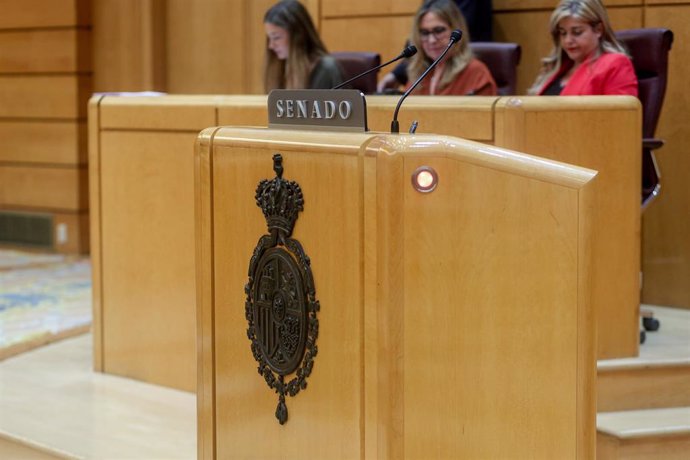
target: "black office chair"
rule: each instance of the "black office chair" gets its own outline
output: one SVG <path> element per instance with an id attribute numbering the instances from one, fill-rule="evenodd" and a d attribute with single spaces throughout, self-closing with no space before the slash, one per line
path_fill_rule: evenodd
<path id="1" fill-rule="evenodd" d="M 519 44 L 515 43 L 483 42 L 470 42 L 470 46 L 477 59 L 483 62 L 489 69 L 497 85 L 499 95 L 503 96 L 516 94 L 517 82 L 517 67 L 520 61 L 521 55 L 521 48 Z"/>
<path id="2" fill-rule="evenodd" d="M 643 112 L 642 170 L 641 206 L 643 211 L 658 196 L 661 186 L 659 169 L 653 152 L 664 144 L 663 140 L 655 138 L 655 132 L 662 107 L 667 84 L 668 64 L 668 55 L 673 42 L 673 32 L 663 28 L 644 28 L 639 29 L 622 30 L 616 33 L 616 37 L 629 50 L 638 81 L 638 97 L 641 101 Z M 640 332 L 640 343 L 644 343 L 646 336 L 646 331 L 655 331 L 659 329 L 660 325 L 659 321 L 653 317 L 653 311 L 641 309 L 640 313 L 643 328 Z"/>
<path id="3" fill-rule="evenodd" d="M 343 82 L 355 76 L 379 65 L 381 61 L 380 54 L 372 52 L 334 52 L 330 54 L 336 59 L 343 73 Z M 377 76 L 378 72 L 373 72 L 350 83 L 351 88 L 360 90 L 363 94 L 372 94 L 376 92 L 377 80 Z"/>
<path id="4" fill-rule="evenodd" d="M 660 28 L 643 28 L 617 31 L 616 37 L 629 50 L 638 80 L 638 96 L 642 104 L 643 112 L 642 171 L 642 180 L 641 203 L 643 211 L 658 195 L 661 187 L 659 169 L 653 152 L 662 146 L 665 141 L 655 138 L 655 132 L 662 107 L 667 84 L 668 64 L 668 55 L 673 42 L 673 34 L 671 30 Z"/>

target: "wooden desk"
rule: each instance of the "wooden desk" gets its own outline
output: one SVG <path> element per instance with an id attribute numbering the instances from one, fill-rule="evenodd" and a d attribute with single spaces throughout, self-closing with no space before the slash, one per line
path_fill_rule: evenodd
<path id="1" fill-rule="evenodd" d="M 194 213 L 191 195 L 193 188 L 192 148 L 196 134 L 207 126 L 230 125 L 266 126 L 265 96 L 167 96 L 155 98 L 123 98 L 110 96 L 91 100 L 89 116 L 91 221 L 94 286 L 94 360 L 96 369 L 191 391 L 195 389 Z M 599 318 L 599 358 L 637 356 L 639 285 L 639 142 L 639 106 L 633 98 L 589 97 L 585 98 L 409 97 L 399 115 L 403 129 L 416 119 L 420 122 L 418 133 L 432 132 L 462 137 L 585 166 L 599 171 L 600 211 L 595 214 L 594 304 Z M 370 129 L 388 132 L 397 97 L 367 97 Z"/>

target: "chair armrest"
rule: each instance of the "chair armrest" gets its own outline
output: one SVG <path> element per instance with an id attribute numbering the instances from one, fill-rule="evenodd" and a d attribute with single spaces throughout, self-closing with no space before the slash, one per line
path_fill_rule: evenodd
<path id="1" fill-rule="evenodd" d="M 653 138 L 643 138 L 642 145 L 643 143 L 643 148 L 653 150 L 657 149 L 663 146 L 664 145 L 664 141 L 659 139 Z"/>

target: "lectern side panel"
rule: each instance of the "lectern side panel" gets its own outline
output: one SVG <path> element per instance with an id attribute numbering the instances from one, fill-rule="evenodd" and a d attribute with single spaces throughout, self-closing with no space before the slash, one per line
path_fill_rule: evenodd
<path id="1" fill-rule="evenodd" d="M 234 145 L 229 141 L 213 148 L 214 279 L 215 292 L 216 444 L 218 458 L 360 458 L 363 451 L 363 396 L 361 388 L 363 373 L 362 329 L 363 277 L 361 161 L 355 148 L 348 153 L 324 150 L 315 151 L 306 146 L 296 147 L 294 143 L 253 144 L 249 141 Z M 288 421 L 281 426 L 275 416 L 278 396 L 257 372 L 257 363 L 252 355 L 245 314 L 245 286 L 248 282 L 249 263 L 260 237 L 268 233 L 266 221 L 255 201 L 255 193 L 260 180 L 274 178 L 272 157 L 277 151 L 283 156 L 283 179 L 299 183 L 304 197 L 304 211 L 299 214 L 291 238 L 298 240 L 311 262 L 319 311 L 318 353 L 314 360 L 313 371 L 307 379 L 307 387 L 294 397 L 287 397 Z"/>
<path id="2" fill-rule="evenodd" d="M 404 183 L 404 406 L 405 458 L 574 458 L 576 450 L 576 429 L 578 290 L 578 190 L 464 162 L 454 158 L 409 156 L 405 157 L 404 177 L 410 177 L 415 169 L 426 164 L 438 173 L 438 188 L 423 195 Z"/>

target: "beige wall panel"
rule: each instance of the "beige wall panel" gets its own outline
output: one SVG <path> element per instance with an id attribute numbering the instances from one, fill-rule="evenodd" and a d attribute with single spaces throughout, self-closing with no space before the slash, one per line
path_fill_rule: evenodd
<path id="1" fill-rule="evenodd" d="M 247 9 L 245 3 L 231 0 L 205 2 L 202 7 L 197 3 L 184 0 L 168 0 L 167 28 L 168 46 L 167 52 L 168 72 L 168 92 L 196 94 L 201 93 L 245 93 L 245 73 L 243 67 L 247 50 L 243 44 L 247 34 L 263 35 L 263 29 L 260 24 L 246 24 Z"/>
<path id="2" fill-rule="evenodd" d="M 41 30 L 32 29 L 27 31 L 16 31 L 0 33 L 0 73 L 68 72 L 82 72 L 91 70 L 90 31 L 73 29 Z"/>
<path id="3" fill-rule="evenodd" d="M 368 0 L 351 0 L 347 1 L 333 0 L 321 0 L 322 17 L 326 18 L 336 16 L 359 16 L 376 15 L 385 16 L 399 14 L 414 14 L 421 3 L 419 0 L 378 0 L 374 1 Z M 353 30 L 361 31 L 362 29 L 358 28 Z"/>
<path id="4" fill-rule="evenodd" d="M 550 11 L 530 11 L 522 12 L 511 11 L 511 12 L 494 14 L 494 41 L 513 42 L 520 44 L 522 49 L 521 61 L 518 67 L 518 81 L 517 94 L 525 94 L 534 81 L 541 67 L 541 59 L 549 53 L 552 47 L 548 28 Z"/>
<path id="5" fill-rule="evenodd" d="M 641 159 L 639 153 L 639 140 L 641 136 L 641 115 L 637 100 L 631 97 L 586 98 L 567 98 L 569 108 L 564 106 L 563 98 L 545 97 L 502 98 L 497 106 L 496 123 L 496 145 L 514 149 L 599 171 L 593 242 L 593 296 L 599 324 L 598 359 L 637 356 L 639 347 L 640 206 L 639 201 Z M 578 142 L 562 142 L 567 138 L 573 138 L 572 128 L 577 126 L 577 133 L 587 133 L 587 137 L 577 134 Z M 610 104 L 607 110 L 603 105 L 606 99 Z"/>
<path id="6" fill-rule="evenodd" d="M 33 163 L 71 165 L 85 164 L 87 160 L 86 136 L 86 122 L 82 121 L 49 122 L 15 121 L 0 120 L 0 139 L 2 139 L 2 147 L 0 151 L 0 162 Z"/>
<path id="7" fill-rule="evenodd" d="M 611 7 L 607 9 L 613 30 L 620 30 L 638 28 L 643 27 L 643 7 Z"/>
<path id="8" fill-rule="evenodd" d="M 216 124 L 216 113 L 215 104 L 221 99 L 217 97 L 189 96 L 166 96 L 163 100 L 155 97 L 147 98 L 137 98 L 134 105 L 129 97 L 108 97 L 101 103 L 100 124 L 103 129 L 157 130 L 182 131 L 200 131 L 205 128 Z"/>
<path id="9" fill-rule="evenodd" d="M 273 441 L 261 444 L 261 458 L 359 458 L 362 447 L 359 433 L 362 404 L 361 318 L 362 312 L 361 220 L 358 216 L 360 189 L 358 185 L 359 161 L 356 150 L 350 154 L 343 154 L 344 147 L 335 147 L 319 155 L 307 154 L 297 145 L 293 148 L 279 147 L 285 159 L 285 178 L 299 182 L 305 197 L 305 210 L 300 214 L 293 236 L 302 243 L 313 268 L 316 296 L 320 303 L 318 347 L 319 351 L 306 390 L 293 398 L 287 398 L 289 421 L 282 427 L 274 417 L 278 398 L 257 373 L 246 332 L 244 285 L 247 281 L 247 267 L 258 237 L 266 233 L 266 222 L 253 197 L 259 180 L 274 177 L 271 158 L 276 148 L 251 146 L 230 157 L 221 149 L 214 156 L 214 176 L 222 179 L 214 181 L 215 235 L 223 235 L 214 255 L 216 262 L 215 297 L 227 300 L 215 310 L 215 327 L 217 446 L 218 458 L 249 458 L 255 455 L 255 432 Z"/>
<path id="10" fill-rule="evenodd" d="M 169 133 L 103 132 L 101 136 L 100 165 L 100 217 L 102 225 L 100 239 L 102 268 L 102 361 L 103 371 L 189 391 L 196 391 L 195 327 L 194 210 L 193 148 L 195 136 L 188 133 Z M 149 264 L 153 260 L 165 260 L 152 271 Z M 121 181 L 126 176 L 129 186 L 123 187 Z"/>
<path id="11" fill-rule="evenodd" d="M 0 0 L 0 29 L 27 28 L 63 26 L 84 25 L 89 25 L 91 17 L 91 2 L 87 0 Z"/>
<path id="12" fill-rule="evenodd" d="M 492 7 L 495 12 L 505 10 L 534 10 L 538 9 L 543 10 L 551 10 L 558 4 L 558 0 L 492 0 Z"/>
<path id="13" fill-rule="evenodd" d="M 15 118 L 57 118 L 66 119 L 85 118 L 88 99 L 91 95 L 91 77 L 87 76 L 61 75 L 54 76 L 0 76 L 0 117 Z"/>
<path id="14" fill-rule="evenodd" d="M 643 216 L 643 274 L 644 278 L 642 296 L 643 302 L 690 308 L 690 226 L 690 193 L 688 185 L 690 174 L 690 156 L 687 149 L 690 144 L 690 95 L 687 89 L 687 81 L 690 69 L 690 5 L 650 7 L 646 9 L 646 27 L 669 27 L 674 33 L 674 40 L 669 59 L 669 81 L 663 109 L 656 133 L 657 137 L 666 141 L 665 146 L 655 152 L 661 173 L 662 188 L 659 198 L 648 207 Z"/>
<path id="15" fill-rule="evenodd" d="M 63 168 L 12 166 L 0 166 L 0 205 L 7 207 L 31 208 L 45 210 L 84 210 L 88 209 L 87 182 L 87 172 L 85 168 Z"/>
<path id="16" fill-rule="evenodd" d="M 94 3 L 93 38 L 95 79 L 94 90 L 99 92 L 156 90 L 165 92 L 165 4 L 163 0 L 101 0 Z"/>
<path id="17" fill-rule="evenodd" d="M 335 19 L 324 19 L 322 36 L 330 51 L 369 51 L 381 53 L 382 63 L 399 55 L 411 30 L 411 17 L 402 16 L 394 17 L 347 18 Z M 380 72 L 385 72 L 391 69 L 385 68 Z"/>

